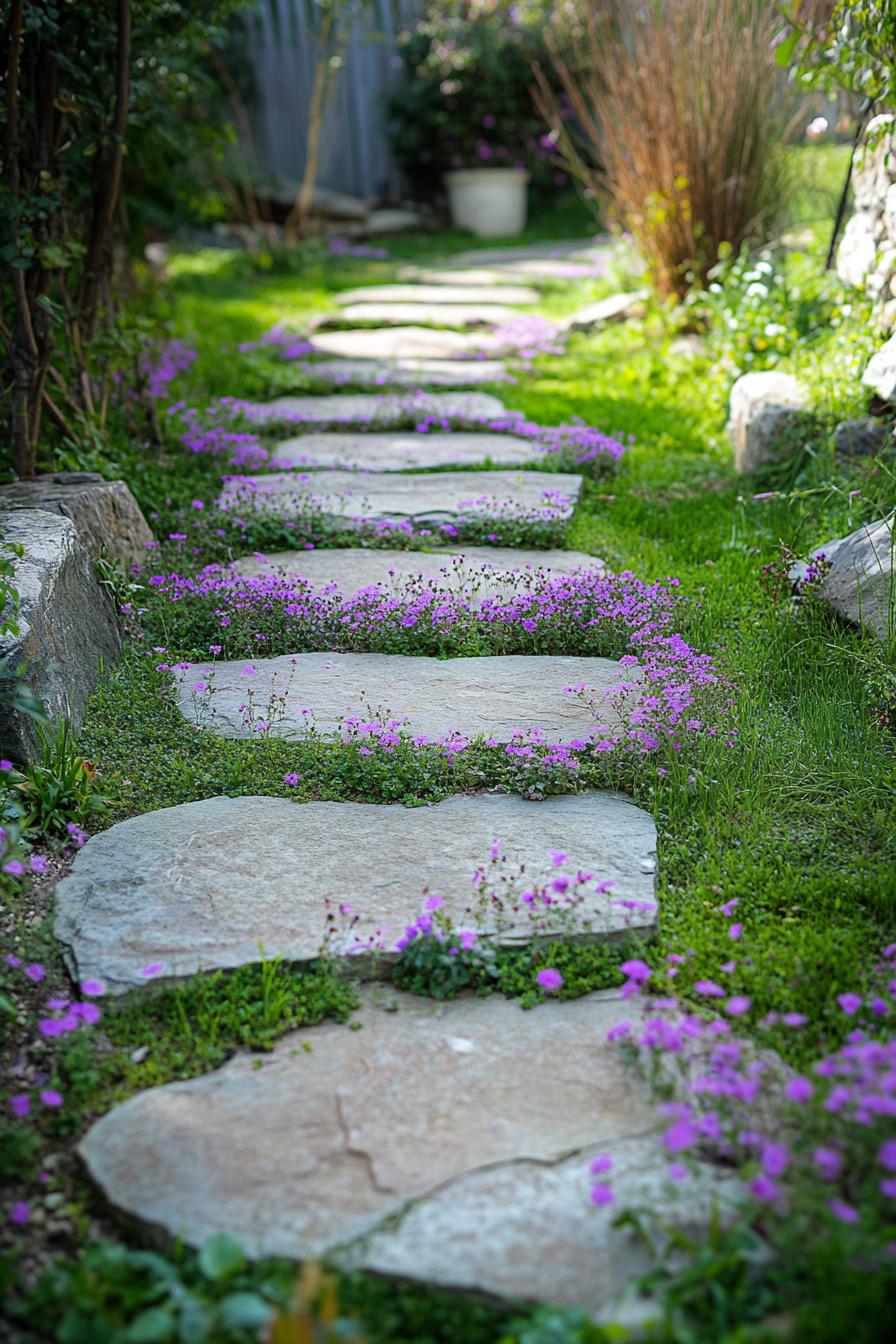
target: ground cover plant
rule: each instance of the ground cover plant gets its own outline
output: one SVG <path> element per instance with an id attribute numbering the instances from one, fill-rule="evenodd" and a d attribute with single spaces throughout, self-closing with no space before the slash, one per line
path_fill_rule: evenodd
<path id="1" fill-rule="evenodd" d="M 239 1247 L 209 1252 L 148 1260 L 106 1216 L 70 1158 L 70 1144 L 93 1115 L 140 1088 L 213 1069 L 236 1048 L 267 1049 L 286 1030 L 330 1016 L 351 1022 L 354 989 L 326 964 L 310 972 L 272 963 L 159 991 L 139 1004 L 110 1007 L 101 994 L 75 997 L 50 935 L 43 867 L 59 872 L 87 830 L 138 812 L 222 793 L 420 803 L 460 790 L 502 787 L 538 794 L 612 783 L 651 811 L 660 832 L 660 938 L 626 952 L 564 944 L 494 958 L 493 970 L 457 955 L 419 924 L 395 973 L 399 986 L 434 996 L 493 986 L 531 1003 L 628 982 L 634 1000 L 679 997 L 715 1088 L 668 1095 L 671 1163 L 707 1149 L 745 1162 L 760 1209 L 664 1266 L 650 1286 L 667 1313 L 654 1337 L 674 1341 L 882 1338 L 890 1321 L 892 1275 L 882 1248 L 892 1239 L 885 1109 L 858 1124 L 857 1094 L 892 1099 L 888 931 L 896 926 L 892 664 L 887 651 L 833 621 L 809 589 L 795 611 L 779 582 L 781 543 L 794 555 L 879 515 L 892 502 L 893 469 L 885 456 L 837 464 L 829 433 L 841 410 L 863 405 L 857 379 L 866 318 L 825 281 L 809 282 L 819 256 L 776 247 L 770 260 L 783 282 L 766 283 L 761 257 L 731 261 L 689 305 L 652 304 L 644 320 L 569 339 L 564 354 L 540 353 L 517 382 L 493 389 L 530 424 L 593 426 L 627 448 L 617 475 L 588 482 L 565 544 L 604 559 L 614 574 L 525 586 L 502 601 L 475 602 L 417 591 L 324 599 L 275 574 L 251 582 L 227 568 L 239 554 L 302 546 L 311 534 L 258 516 L 224 517 L 213 506 L 227 453 L 189 451 L 166 408 L 268 396 L 268 359 L 239 361 L 235 347 L 260 340 L 285 310 L 300 318 L 329 305 L 329 294 L 369 276 L 391 276 L 390 262 L 309 247 L 287 262 L 201 253 L 174 259 L 167 287 L 146 290 L 142 308 L 167 329 L 143 371 L 153 408 L 138 435 L 113 411 L 104 440 L 58 442 L 52 465 L 100 466 L 130 482 L 164 544 L 121 584 L 133 621 L 133 646 L 96 689 L 80 739 L 53 753 L 26 790 L 13 769 L 0 773 L 4 834 L 3 1096 L 9 1159 L 4 1281 L 23 1339 L 175 1338 L 184 1314 L 206 1320 L 211 1338 L 232 1341 L 288 1303 L 294 1276 L 288 1266 L 245 1267 Z M 617 657 L 655 623 L 724 678 L 735 735 L 694 733 L 681 753 L 667 740 L 647 754 L 556 750 L 550 742 L 519 741 L 516 756 L 486 743 L 416 743 L 390 722 L 347 723 L 340 740 L 232 742 L 189 727 L 173 703 L 170 665 L 188 659 L 205 666 L 316 645 L 452 654 L 583 649 Z M 609 1343 L 613 1336 L 574 1313 L 502 1313 L 415 1290 L 393 1290 L 363 1276 L 339 1283 L 339 1306 L 369 1339 Z M 777 479 L 737 480 L 723 431 L 726 392 L 735 373 L 773 361 L 781 368 L 836 371 L 819 391 L 813 433 Z M 805 1084 L 786 1098 L 786 1137 L 738 1112 L 751 1038 L 771 1046 Z M 30 821 L 37 799 L 45 813 L 66 778 L 81 787 L 85 757 L 101 806 L 54 828 Z M 33 1284 L 46 1222 L 58 1222 L 59 1262 L 43 1290 L 13 1291 L 19 1270 Z M 556 315 L 613 287 L 598 275 L 548 295 Z M 676 1055 L 661 1006 L 636 1037 L 643 1053 Z M 440 256 L 460 239 L 409 241 L 406 257 Z M 674 351 L 683 325 L 704 331 L 698 354 Z M 593 1184 L 597 1203 L 613 1195 L 613 1171 L 595 1171 Z M 838 1083 L 851 1090 L 837 1111 L 825 1106 Z M 742 1144 L 732 1126 L 760 1136 Z"/>

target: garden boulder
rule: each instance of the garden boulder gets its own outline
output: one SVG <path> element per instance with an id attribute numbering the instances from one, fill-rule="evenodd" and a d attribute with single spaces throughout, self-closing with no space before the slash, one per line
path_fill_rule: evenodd
<path id="1" fill-rule="evenodd" d="M 806 390 L 793 375 L 774 371 L 744 373 L 733 385 L 730 396 L 728 427 L 734 449 L 735 469 L 741 474 L 753 473 L 765 465 L 788 455 L 793 430 L 805 422 L 805 410 L 808 399 Z"/>
<path id="2" fill-rule="evenodd" d="M 828 542 L 813 552 L 813 560 L 822 556 L 831 565 L 821 582 L 821 594 L 839 617 L 884 639 L 896 632 L 896 591 L 894 587 L 893 548 L 893 514 L 888 518 L 864 525 L 845 538 Z M 806 568 L 798 567 L 793 576 L 799 578 Z"/>
<path id="3" fill-rule="evenodd" d="M 878 455 L 893 445 L 893 426 L 883 420 L 870 416 L 844 421 L 837 425 L 834 434 L 835 449 L 838 457 L 847 458 Z"/>
<path id="4" fill-rule="evenodd" d="M 26 509 L 54 513 L 71 520 L 81 540 L 95 558 L 102 554 L 111 561 L 130 566 L 145 561 L 147 543 L 152 541 L 152 533 L 134 496 L 124 481 L 106 481 L 100 474 L 88 472 L 62 472 L 26 481 L 20 481 L 0 487 L 0 509 Z"/>
<path id="5" fill-rule="evenodd" d="M 893 335 L 871 359 L 866 367 L 862 377 L 862 383 L 885 402 L 896 402 L 896 335 Z"/>
<path id="6" fill-rule="evenodd" d="M 113 600 L 98 579 L 91 557 L 72 521 L 53 512 L 22 508 L 0 513 L 0 537 L 23 546 L 25 554 L 15 562 L 14 585 L 19 595 L 18 633 L 0 638 L 0 662 L 21 673 L 54 722 L 69 713 L 77 725 L 89 695 L 104 665 L 111 665 L 120 654 L 121 640 Z M 34 720 L 0 700 L 0 740 L 4 754 L 20 760 L 35 759 L 41 743 Z"/>

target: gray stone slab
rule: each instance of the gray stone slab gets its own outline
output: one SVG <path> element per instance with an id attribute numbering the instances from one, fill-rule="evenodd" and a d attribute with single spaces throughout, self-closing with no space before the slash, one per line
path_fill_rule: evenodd
<path id="1" fill-rule="evenodd" d="M 583 332 L 644 314 L 646 301 L 649 296 L 648 289 L 634 292 L 618 293 L 586 305 L 568 315 L 557 320 L 561 329 L 574 332 Z"/>
<path id="2" fill-rule="evenodd" d="M 531 441 L 506 434 L 458 431 L 445 433 L 391 431 L 382 433 L 320 433 L 303 435 L 281 441 L 272 452 L 270 466 L 277 468 L 336 469 L 387 472 L 450 466 L 475 467 L 489 462 L 497 466 L 522 466 L 538 458 L 539 452 Z"/>
<path id="3" fill-rule="evenodd" d="M 852 624 L 866 629 L 881 639 L 891 638 L 896 632 L 896 578 L 894 574 L 894 555 L 893 516 L 862 526 L 847 537 L 830 541 L 812 553 L 815 557 L 824 556 L 830 566 L 821 583 L 821 594 L 840 618 Z M 806 566 L 797 566 L 792 577 L 802 577 Z"/>
<path id="4" fill-rule="evenodd" d="M 509 263 L 513 264 L 535 260 L 571 259 L 576 260 L 588 260 L 604 254 L 614 246 L 611 238 L 605 237 L 546 241 L 507 247 L 467 249 L 455 255 L 451 263 L 443 267 L 448 272 L 453 266 L 468 267 L 482 264 L 488 266 Z"/>
<path id="5" fill-rule="evenodd" d="M 421 303 L 429 305 L 493 303 L 511 305 L 529 305 L 539 303 L 539 293 L 531 287 L 509 284 L 499 285 L 451 283 L 447 284 L 387 284 L 379 286 L 366 286 L 341 292 L 333 297 L 340 306 L 361 303 Z"/>
<path id="6" fill-rule="evenodd" d="M 350 359 L 393 360 L 410 358 L 447 360 L 471 355 L 481 347 L 481 338 L 467 333 L 415 326 L 398 326 L 393 329 L 383 328 L 327 331 L 318 330 L 309 338 L 313 349 L 321 354 Z"/>
<path id="7" fill-rule="evenodd" d="M 313 377 L 336 386 L 352 385 L 388 388 L 399 387 L 425 388 L 430 387 L 459 388 L 487 383 L 504 381 L 508 376 L 503 364 L 495 360 L 470 360 L 406 357 L 391 359 L 346 358 L 336 357 L 307 364 L 305 371 Z M 352 333 L 332 333 L 333 337 Z"/>
<path id="8" fill-rule="evenodd" d="M 594 722 L 593 714 L 577 695 L 564 694 L 565 687 L 584 684 L 600 695 L 622 681 L 637 679 L 637 670 L 604 658 L 512 655 L 443 659 L 410 655 L 313 652 L 272 658 L 216 663 L 211 680 L 205 673 L 207 664 L 189 665 L 175 673 L 178 704 L 187 720 L 228 738 L 256 737 L 258 721 L 266 723 L 268 736 L 298 740 L 313 732 L 336 733 L 346 718 L 357 717 L 368 722 L 378 716 L 403 721 L 409 733 L 434 742 L 456 734 L 471 740 L 479 734 L 503 744 L 519 733 L 539 727 L 549 741 L 589 740 Z M 199 682 L 211 682 L 212 692 L 197 697 L 192 688 Z M 618 724 L 618 716 L 609 704 L 603 712 L 604 722 Z M 247 710 L 247 690 L 252 689 L 253 709 Z"/>
<path id="9" fill-rule="evenodd" d="M 265 403 L 249 403 L 248 415 L 253 424 L 260 427 L 291 423 L 321 426 L 370 425 L 378 428 L 401 427 L 428 416 L 462 423 L 506 415 L 506 408 L 498 398 L 483 392 L 420 393 L 334 394 L 326 396 L 284 396 Z"/>
<path id="10" fill-rule="evenodd" d="M 749 372 L 736 380 L 730 392 L 728 432 L 733 444 L 735 470 L 741 474 L 750 474 L 792 449 L 790 435 L 791 428 L 800 421 L 808 401 L 807 389 L 793 375 L 774 370 Z"/>
<path id="11" fill-rule="evenodd" d="M 425 808 L 353 803 L 298 803 L 272 797 L 218 797 L 142 814 L 89 839 L 57 889 L 56 933 L 79 980 L 100 978 L 112 994 L 147 985 L 142 969 L 163 963 L 153 983 L 277 957 L 304 964 L 328 951 L 336 955 L 364 955 L 365 966 L 382 975 L 395 958 L 395 943 L 421 912 L 427 893 L 440 896 L 455 928 L 475 929 L 510 947 L 531 941 L 532 923 L 522 892 L 559 874 L 593 873 L 580 887 L 576 922 L 554 920 L 553 932 L 600 942 L 655 929 L 655 829 L 651 818 L 623 796 L 591 792 L 529 803 L 516 795 L 457 796 Z M 506 877 L 503 914 L 480 903 L 472 879 L 479 869 Z M 330 929 L 327 916 L 345 902 L 354 912 Z M 491 868 L 489 856 L 493 841 L 500 839 L 504 860 Z M 569 858 L 555 869 L 549 851 L 562 851 Z M 597 888 L 609 880 L 609 893 Z"/>
<path id="12" fill-rule="evenodd" d="M 730 1198 L 732 1191 L 708 1168 L 682 1188 L 665 1181 L 666 1159 L 658 1134 L 657 1111 L 645 1083 L 624 1067 L 618 1048 L 606 1042 L 607 1030 L 635 1012 L 610 992 L 523 1012 L 512 1000 L 466 998 L 443 1005 L 383 991 L 368 993 L 356 1017 L 360 1030 L 328 1023 L 286 1036 L 269 1056 L 238 1056 L 214 1074 L 149 1090 L 123 1103 L 93 1125 L 79 1147 L 88 1170 L 114 1208 L 195 1247 L 217 1232 L 235 1233 L 252 1257 L 329 1258 L 346 1267 L 362 1267 L 409 1280 L 602 1312 L 647 1265 L 643 1244 L 613 1222 L 621 1207 L 646 1205 L 667 1221 L 703 1235 L 712 1194 Z M 611 1155 L 616 1205 L 597 1209 L 589 1201 L 589 1163 L 598 1153 Z"/>
<path id="13" fill-rule="evenodd" d="M 152 542 L 152 534 L 136 500 L 124 481 L 107 481 L 96 472 L 61 472 L 26 481 L 19 481 L 0 487 L 0 509 L 35 509 L 58 514 L 72 521 L 81 540 L 95 558 L 102 553 L 107 559 L 127 565 L 142 564 L 146 557 L 146 543 Z"/>
<path id="14" fill-rule="evenodd" d="M 0 538 L 22 546 L 24 555 L 13 560 L 13 582 L 21 601 L 15 618 L 18 630 L 0 637 L 0 661 L 24 675 L 27 684 L 54 722 L 70 715 L 77 727 L 89 695 L 104 667 L 112 666 L 122 649 L 116 609 L 107 589 L 99 581 L 89 552 L 71 519 L 52 512 L 17 507 L 0 513 Z M 42 747 L 35 719 L 0 697 L 0 742 L 4 756 L 25 761 L 39 758 Z"/>
<path id="15" fill-rule="evenodd" d="M 563 574 L 582 569 L 606 571 L 600 559 L 579 552 L 560 550 L 533 551 L 493 547 L 466 547 L 461 551 L 426 552 L 416 551 L 392 551 L 375 548 L 322 549 L 247 556 L 232 565 L 233 572 L 250 577 L 271 572 L 305 580 L 316 589 L 332 589 L 347 597 L 375 585 L 388 592 L 405 591 L 410 583 L 421 577 L 429 588 L 453 593 L 462 592 L 472 597 L 507 596 L 528 589 L 536 578 Z"/>
<path id="16" fill-rule="evenodd" d="M 517 315 L 513 308 L 504 304 L 478 302 L 463 304 L 409 302 L 401 303 L 368 302 L 347 305 L 327 320 L 331 322 L 405 326 L 410 325 L 465 329 L 469 327 L 495 326 L 508 321 Z"/>
<path id="17" fill-rule="evenodd" d="M 336 526 L 352 527 L 358 519 L 379 520 L 411 519 L 423 523 L 456 522 L 458 518 L 510 516 L 535 519 L 546 509 L 552 518 L 561 522 L 571 517 L 583 483 L 579 476 L 533 471 L 461 471 L 436 474 L 423 473 L 405 474 L 343 472 L 334 470 L 324 473 L 295 471 L 236 477 L 226 480 L 218 501 L 223 509 L 272 513 L 282 517 L 297 517 L 314 509 Z"/>

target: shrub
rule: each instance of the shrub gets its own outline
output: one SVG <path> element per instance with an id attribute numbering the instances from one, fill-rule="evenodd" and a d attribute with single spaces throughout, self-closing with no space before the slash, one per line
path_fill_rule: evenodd
<path id="1" fill-rule="evenodd" d="M 653 5 L 633 6 L 621 0 L 592 0 L 583 13 L 568 57 L 554 49 L 552 63 L 562 93 L 556 94 L 542 71 L 538 101 L 551 125 L 559 157 L 590 193 L 603 192 L 618 223 L 632 232 L 662 292 L 684 294 L 695 276 L 704 281 L 724 242 L 737 251 L 748 237 L 767 233 L 782 197 L 782 110 L 777 72 L 771 48 L 776 29 L 773 7 L 746 0 L 659 0 Z"/>

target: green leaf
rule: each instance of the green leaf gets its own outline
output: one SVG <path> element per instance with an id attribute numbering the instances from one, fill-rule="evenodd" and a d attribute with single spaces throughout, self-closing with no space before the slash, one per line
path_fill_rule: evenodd
<path id="1" fill-rule="evenodd" d="M 165 1344 L 172 1339 L 176 1319 L 169 1307 L 157 1306 L 144 1311 L 133 1321 L 124 1334 L 123 1339 L 129 1344 Z"/>
<path id="2" fill-rule="evenodd" d="M 212 1318 L 209 1309 L 198 1299 L 194 1297 L 188 1297 L 182 1302 L 178 1323 L 177 1338 L 180 1344 L 203 1344 L 210 1334 L 212 1323 Z"/>
<path id="3" fill-rule="evenodd" d="M 221 1330 L 259 1329 L 269 1321 L 273 1313 L 273 1307 L 257 1294 L 248 1292 L 233 1293 L 222 1300 L 218 1309 L 216 1325 Z"/>
<path id="4" fill-rule="evenodd" d="M 236 1238 L 227 1233 L 219 1233 L 207 1240 L 200 1249 L 198 1259 L 200 1270 L 206 1278 L 216 1281 L 229 1277 L 244 1267 L 247 1261 L 242 1247 Z"/>

